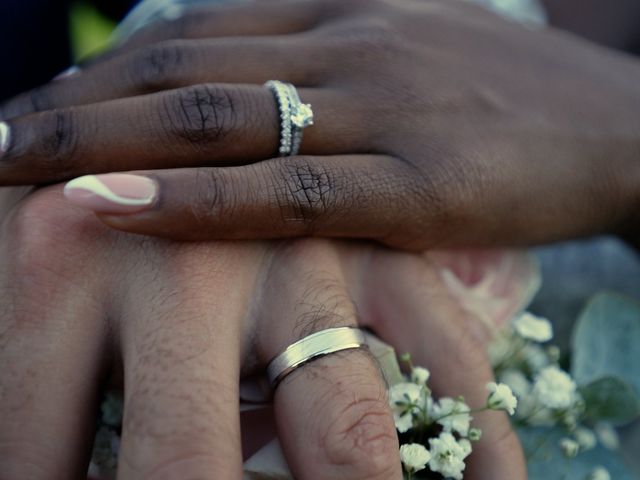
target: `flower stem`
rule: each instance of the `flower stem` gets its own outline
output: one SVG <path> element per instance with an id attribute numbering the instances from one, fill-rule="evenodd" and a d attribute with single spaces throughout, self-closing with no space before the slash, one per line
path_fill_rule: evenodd
<path id="1" fill-rule="evenodd" d="M 485 411 L 492 410 L 486 406 L 483 406 L 485 407 L 475 409 L 471 409 L 466 411 L 452 412 L 449 413 L 433 419 L 431 423 L 436 423 L 441 420 L 448 417 L 458 415 L 463 415 L 467 414 L 480 413 Z"/>

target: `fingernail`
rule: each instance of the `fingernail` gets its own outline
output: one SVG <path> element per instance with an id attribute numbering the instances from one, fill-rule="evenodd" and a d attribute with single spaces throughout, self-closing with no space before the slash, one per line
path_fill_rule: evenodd
<path id="1" fill-rule="evenodd" d="M 64 189 L 64 195 L 71 203 L 98 213 L 118 214 L 135 213 L 146 210 L 155 200 L 157 193 L 157 184 L 149 178 L 143 176 L 127 174 L 105 174 L 103 175 L 89 175 L 77 178 L 67 183 Z"/>
<path id="2" fill-rule="evenodd" d="M 10 137 L 10 129 L 9 125 L 5 122 L 0 122 L 0 158 L 6 153 L 9 147 Z"/>
<path id="3" fill-rule="evenodd" d="M 64 71 L 60 73 L 53 78 L 54 81 L 59 80 L 73 76 L 81 72 L 79 67 L 74 65 L 70 67 Z"/>

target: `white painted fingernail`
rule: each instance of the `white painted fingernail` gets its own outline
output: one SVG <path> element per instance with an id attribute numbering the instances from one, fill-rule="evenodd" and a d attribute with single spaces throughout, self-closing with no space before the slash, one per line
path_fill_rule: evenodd
<path id="1" fill-rule="evenodd" d="M 54 81 L 59 80 L 73 76 L 80 73 L 81 69 L 77 66 L 74 65 L 59 74 L 53 78 Z"/>
<path id="2" fill-rule="evenodd" d="M 0 157 L 9 150 L 10 137 L 10 129 L 9 125 L 5 122 L 0 122 Z"/>
<path id="3" fill-rule="evenodd" d="M 64 189 L 65 196 L 71 203 L 99 213 L 120 214 L 141 212 L 152 205 L 157 195 L 157 186 L 155 182 L 147 177 L 128 174 L 106 174 L 102 175 L 89 175 L 77 178 L 67 183 Z"/>

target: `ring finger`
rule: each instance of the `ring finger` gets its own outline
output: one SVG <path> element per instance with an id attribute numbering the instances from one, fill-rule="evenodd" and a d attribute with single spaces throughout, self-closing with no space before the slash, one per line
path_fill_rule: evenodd
<path id="1" fill-rule="evenodd" d="M 205 84 L 177 90 L 84 106 L 45 112 L 21 117 L 10 122 L 7 145 L 0 167 L 0 184 L 31 184 L 58 181 L 83 174 L 142 169 L 230 165 L 267 159 L 277 155 L 280 132 L 278 107 L 273 95 L 267 88 L 249 85 Z M 357 100 L 333 90 L 301 89 L 302 102 L 310 102 L 314 105 L 317 126 L 306 129 L 301 151 L 320 155 L 362 151 L 366 133 L 352 126 L 359 125 L 364 110 Z"/>
<path id="2" fill-rule="evenodd" d="M 321 480 L 390 479 L 402 479 L 397 438 L 393 418 L 387 402 L 385 383 L 375 362 L 366 350 L 352 349 L 324 356 L 294 370 L 278 384 L 275 394 L 275 412 L 279 435 L 290 467 L 295 478 Z M 262 312 L 265 328 L 259 332 L 259 350 L 268 358 L 280 352 L 294 342 L 315 332 L 334 327 L 357 326 L 356 309 L 347 291 L 336 249 L 325 241 L 304 241 L 291 243 L 273 263 L 264 297 L 272 302 Z"/>

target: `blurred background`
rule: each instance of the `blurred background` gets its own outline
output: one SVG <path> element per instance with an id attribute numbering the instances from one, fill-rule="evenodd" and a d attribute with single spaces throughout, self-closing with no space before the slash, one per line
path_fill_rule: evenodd
<path id="1" fill-rule="evenodd" d="M 116 24 L 139 0 L 0 0 L 0 101 L 44 83 L 77 61 L 105 47 L 109 34 Z M 554 26 L 573 32 L 598 43 L 635 54 L 640 53 L 640 0 L 543 0 L 549 23 Z M 475 0 L 492 7 L 505 10 L 516 9 L 530 0 Z"/>
<path id="2" fill-rule="evenodd" d="M 0 90 L 0 100 L 4 99 L 49 81 L 52 77 L 66 69 L 81 58 L 105 48 L 111 31 L 117 22 L 136 4 L 137 0 L 90 0 L 80 2 L 68 0 L 0 0 Z"/>

